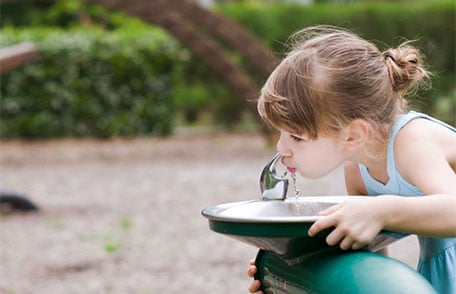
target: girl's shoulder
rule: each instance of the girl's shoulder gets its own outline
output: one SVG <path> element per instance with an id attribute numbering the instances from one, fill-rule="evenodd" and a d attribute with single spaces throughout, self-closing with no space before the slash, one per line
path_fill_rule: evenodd
<path id="1" fill-rule="evenodd" d="M 422 151 L 440 150 L 445 153 L 449 153 L 454 152 L 456 157 L 456 132 L 444 125 L 425 118 L 418 118 L 410 121 L 397 133 L 394 144 L 395 154 L 404 152 L 424 150 Z"/>
<path id="2" fill-rule="evenodd" d="M 442 179 L 454 179 L 456 163 L 456 132 L 446 126 L 429 119 L 423 118 L 418 118 L 412 120 L 408 123 L 398 132 L 394 142 L 394 159 L 397 170 L 405 180 L 420 188 L 423 192 L 435 189 L 425 188 L 432 186 L 439 182 L 438 177 Z M 450 166 L 453 170 L 447 168 Z M 434 184 L 430 184 L 431 180 Z"/>

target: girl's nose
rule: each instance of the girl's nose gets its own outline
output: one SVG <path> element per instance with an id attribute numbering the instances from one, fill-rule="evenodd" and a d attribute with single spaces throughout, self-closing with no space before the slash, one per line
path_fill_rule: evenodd
<path id="1" fill-rule="evenodd" d="M 287 147 L 285 135 L 281 132 L 279 139 L 277 143 L 277 148 L 276 146 L 278 153 L 279 153 L 284 157 L 288 157 L 292 155 L 291 149 L 288 147 Z"/>

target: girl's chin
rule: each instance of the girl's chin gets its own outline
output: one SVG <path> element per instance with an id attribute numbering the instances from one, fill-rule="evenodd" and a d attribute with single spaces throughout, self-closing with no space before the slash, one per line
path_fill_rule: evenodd
<path id="1" fill-rule="evenodd" d="M 312 180 L 316 180 L 324 177 L 329 173 L 323 174 L 316 174 L 308 173 L 298 170 L 295 172 L 297 173 L 302 177 L 306 179 Z"/>

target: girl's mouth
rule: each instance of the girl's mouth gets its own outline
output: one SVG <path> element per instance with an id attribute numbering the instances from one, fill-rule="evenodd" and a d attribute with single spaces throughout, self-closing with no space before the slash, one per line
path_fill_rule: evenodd
<path id="1" fill-rule="evenodd" d="M 295 174 L 296 172 L 296 168 L 291 167 L 287 167 L 287 169 L 291 174 Z"/>

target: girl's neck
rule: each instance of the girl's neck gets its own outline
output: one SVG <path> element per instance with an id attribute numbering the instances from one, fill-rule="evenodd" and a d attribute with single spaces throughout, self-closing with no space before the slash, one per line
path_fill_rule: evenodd
<path id="1" fill-rule="evenodd" d="M 366 150 L 361 158 L 358 162 L 366 166 L 371 176 L 378 181 L 384 184 L 388 183 L 389 177 L 387 171 L 387 150 L 386 145 L 382 147 L 377 149 L 375 153 L 371 152 L 374 150 Z M 375 156 L 372 155 L 375 154 Z"/>
<path id="2" fill-rule="evenodd" d="M 370 138 L 366 141 L 360 155 L 359 159 L 359 163 L 365 165 L 369 171 L 370 175 L 378 181 L 385 184 L 389 181 L 389 178 L 387 170 L 387 162 L 389 137 L 393 123 L 391 124 L 385 124 L 381 125 L 372 133 Z M 395 119 L 396 120 L 402 116 L 402 114 L 398 114 Z"/>

